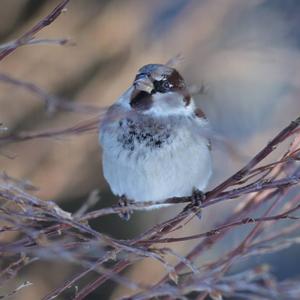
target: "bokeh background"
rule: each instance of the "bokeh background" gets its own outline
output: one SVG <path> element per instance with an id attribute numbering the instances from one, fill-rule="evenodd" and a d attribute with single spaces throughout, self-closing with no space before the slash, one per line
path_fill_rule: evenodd
<path id="1" fill-rule="evenodd" d="M 276 133 L 300 113 L 300 2 L 296 0 L 193 0 L 151 0 L 72 0 L 68 6 L 68 10 L 51 25 L 39 33 L 38 37 L 49 38 L 71 37 L 77 46 L 35 45 L 21 47 L 1 62 L 0 71 L 19 79 L 30 81 L 54 95 L 69 101 L 101 108 L 109 106 L 131 83 L 138 68 L 147 63 L 163 63 L 180 53 L 185 58 L 178 68 L 188 83 L 205 87 L 205 93 L 195 97 L 197 102 L 208 116 L 216 135 L 225 138 L 227 146 L 221 143 L 213 144 L 214 166 L 214 175 L 210 185 L 212 187 L 242 165 Z M 111 193 L 102 175 L 100 150 L 96 132 L 56 139 L 40 139 L 0 146 L 0 168 L 12 176 L 28 180 L 39 189 L 35 193 L 39 198 L 54 200 L 63 208 L 71 212 L 76 211 L 88 197 L 91 191 L 98 189 L 101 197 L 95 208 L 111 205 L 116 200 Z M 95 116 L 93 112 L 80 113 L 60 111 L 48 112 L 41 98 L 21 88 L 0 82 L 0 121 L 8 127 L 10 133 L 25 131 L 40 131 L 63 128 Z M 54 8 L 60 1 L 22 0 L 0 0 L 0 44 L 4 43 L 19 36 Z M 16 295 L 15 299 L 39 299 L 71 274 L 75 267 L 63 262 L 36 262 L 21 273 L 17 280 L 30 280 L 35 284 Z M 135 214 L 130 222 L 126 223 L 115 216 L 105 218 L 92 224 L 96 228 L 115 237 L 131 237 L 152 225 L 175 214 L 175 207 L 162 210 Z M 295 247 L 264 259 L 272 265 L 273 271 L 280 278 L 299 275 L 300 265 L 299 248 Z M 203 219 L 192 222 L 184 230 L 191 232 L 206 231 L 231 210 L 232 204 L 203 211 Z M 128 276 L 149 281 L 157 279 L 164 270 L 146 260 L 128 271 Z M 114 298 L 120 293 L 122 288 L 110 283 L 95 292 L 89 299 L 105 299 Z M 240 236 L 237 230 L 230 240 L 224 241 L 208 255 L 219 255 Z M 191 244 L 175 245 L 183 254 Z M 262 262 L 260 258 L 253 261 L 253 266 Z"/>

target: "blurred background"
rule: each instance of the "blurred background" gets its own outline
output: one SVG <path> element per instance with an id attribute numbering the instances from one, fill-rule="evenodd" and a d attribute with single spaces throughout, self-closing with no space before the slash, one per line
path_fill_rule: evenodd
<path id="1" fill-rule="evenodd" d="M 210 187 L 215 185 L 240 167 L 282 128 L 299 115 L 300 109 L 299 91 L 300 83 L 300 2 L 296 0 L 196 0 L 192 1 L 180 0 L 110 0 L 72 0 L 67 7 L 68 11 L 37 35 L 41 38 L 53 38 L 70 37 L 77 46 L 35 45 L 21 47 L 1 62 L 0 72 L 22 80 L 30 81 L 48 92 L 71 102 L 98 107 L 106 107 L 113 103 L 131 83 L 138 68 L 147 63 L 163 63 L 180 53 L 185 58 L 178 68 L 189 84 L 205 86 L 205 93 L 196 97 L 197 104 L 201 106 L 208 117 L 216 134 L 225 138 L 235 151 L 235 155 L 221 144 L 213 144 L 214 172 Z M 92 190 L 99 190 L 100 201 L 95 208 L 112 205 L 115 201 L 102 175 L 100 150 L 96 132 L 56 139 L 40 139 L 0 146 L 0 162 L 1 170 L 14 177 L 28 180 L 39 189 L 34 194 L 43 199 L 56 201 L 64 210 L 74 212 L 83 204 Z M 85 112 L 47 111 L 43 101 L 37 96 L 23 89 L 0 81 L 0 121 L 8 127 L 10 133 L 29 131 L 37 132 L 68 127 L 96 116 L 93 111 Z M 52 10 L 60 1 L 22 0 L 0 0 L 0 44 L 15 39 Z M 74 266 L 62 263 L 36 262 L 21 273 L 19 280 L 29 280 L 35 284 L 16 295 L 15 299 L 39 299 L 69 276 L 74 270 Z M 156 211 L 135 213 L 130 222 L 124 222 L 116 216 L 106 217 L 91 224 L 97 229 L 118 238 L 132 237 L 154 224 L 175 214 L 175 207 Z M 300 258 L 298 254 L 300 249 L 293 248 L 264 259 L 272 263 L 274 273 L 280 278 L 299 275 Z M 208 230 L 233 208 L 229 203 L 212 210 L 208 209 L 203 212 L 203 219 L 192 222 L 184 229 L 190 233 Z M 146 260 L 127 271 L 130 278 L 140 278 L 142 273 L 146 282 L 157 279 L 164 270 Z M 110 283 L 95 292 L 89 299 L 112 299 L 119 295 L 121 288 Z M 219 254 L 226 250 L 227 245 L 223 242 L 211 255 Z M 187 251 L 182 244 L 174 246 L 183 254 Z M 236 234 L 228 244 L 239 238 Z M 260 264 L 259 259 L 252 264 Z"/>

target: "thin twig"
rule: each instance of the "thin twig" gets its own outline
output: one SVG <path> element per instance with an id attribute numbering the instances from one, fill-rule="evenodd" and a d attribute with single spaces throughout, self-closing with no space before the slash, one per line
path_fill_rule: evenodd
<path id="1" fill-rule="evenodd" d="M 17 79 L 7 74 L 0 73 L 0 81 L 2 81 L 24 89 L 40 97 L 44 101 L 46 110 L 48 113 L 52 113 L 58 110 L 77 112 L 84 113 L 95 114 L 99 113 L 103 110 L 99 107 L 91 105 L 85 105 L 77 103 L 72 102 L 68 100 L 57 97 L 48 93 L 40 87 L 33 83 L 23 80 Z"/>
<path id="2" fill-rule="evenodd" d="M 62 12 L 67 4 L 68 4 L 69 0 L 63 0 L 60 4 L 55 7 L 51 12 L 20 37 L 15 40 L 8 43 L 7 43 L 5 47 L 1 49 L 0 54 L 0 61 L 10 54 L 19 47 L 27 44 L 31 42 L 34 38 L 36 33 L 37 33 L 47 26 L 51 24 Z"/>

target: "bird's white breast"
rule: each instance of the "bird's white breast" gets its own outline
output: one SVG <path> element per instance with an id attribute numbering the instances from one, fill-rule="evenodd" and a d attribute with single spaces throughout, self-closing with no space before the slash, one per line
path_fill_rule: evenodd
<path id="1" fill-rule="evenodd" d="M 206 186 L 211 174 L 211 161 L 210 152 L 207 139 L 199 134 L 191 127 L 200 126 L 199 123 L 187 118 L 183 120 L 165 123 L 141 123 L 137 128 L 137 134 L 130 126 L 118 121 L 103 127 L 100 131 L 100 140 L 103 150 L 103 168 L 104 176 L 108 182 L 114 194 L 121 196 L 125 196 L 129 199 L 136 201 L 157 201 L 166 199 L 172 197 L 190 196 L 195 187 L 202 191 Z M 144 130 L 148 127 L 149 130 Z"/>

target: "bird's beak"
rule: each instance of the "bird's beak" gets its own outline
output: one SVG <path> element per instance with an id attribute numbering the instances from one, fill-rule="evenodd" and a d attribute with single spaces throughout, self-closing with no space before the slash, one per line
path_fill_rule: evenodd
<path id="1" fill-rule="evenodd" d="M 141 91 L 147 92 L 147 93 L 151 94 L 151 93 L 154 88 L 153 82 L 149 79 L 149 77 L 145 75 L 146 76 L 139 77 L 139 78 L 135 80 L 133 84 L 135 89 Z"/>

